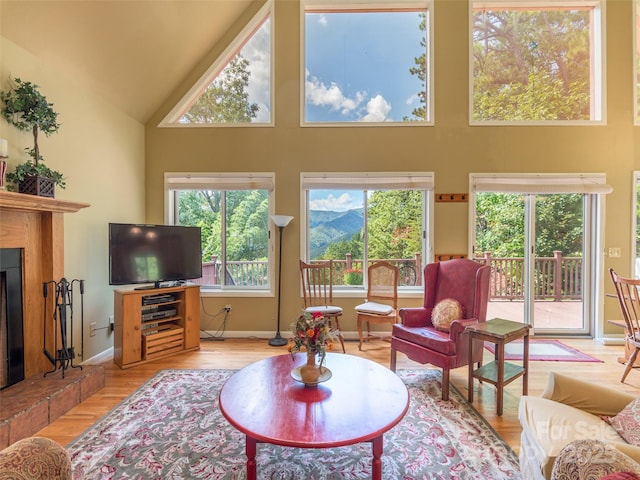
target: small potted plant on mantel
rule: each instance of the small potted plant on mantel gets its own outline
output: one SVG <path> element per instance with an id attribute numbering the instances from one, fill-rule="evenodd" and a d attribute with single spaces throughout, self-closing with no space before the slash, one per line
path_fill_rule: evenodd
<path id="1" fill-rule="evenodd" d="M 0 99 L 3 103 L 1 114 L 7 122 L 22 131 L 31 131 L 33 136 L 33 148 L 24 148 L 31 159 L 24 163 L 16 166 L 15 171 L 7 174 L 7 182 L 16 184 L 20 193 L 49 197 L 55 197 L 55 184 L 65 189 L 65 182 L 62 174 L 46 166 L 40 152 L 38 142 L 38 133 L 41 132 L 47 136 L 57 132 L 60 126 L 57 122 L 57 114 L 53 108 L 53 104 L 47 102 L 46 97 L 39 92 L 38 85 L 15 78 L 13 88 L 7 91 L 0 92 Z"/>

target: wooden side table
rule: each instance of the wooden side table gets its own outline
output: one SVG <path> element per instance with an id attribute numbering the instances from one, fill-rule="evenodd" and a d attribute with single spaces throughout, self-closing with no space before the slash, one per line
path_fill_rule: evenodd
<path id="1" fill-rule="evenodd" d="M 497 415 L 503 415 L 503 393 L 504 387 L 519 377 L 523 377 L 523 396 L 528 393 L 528 373 L 529 335 L 530 325 L 503 319 L 496 318 L 491 320 L 468 326 L 466 330 L 469 334 L 469 357 L 473 358 L 474 339 L 495 344 L 495 361 L 474 370 L 473 362 L 469 362 L 468 395 L 468 401 L 473 404 L 473 379 L 475 378 L 495 385 L 497 389 Z M 523 360 L 522 365 L 505 362 L 505 345 L 511 342 L 523 338 Z"/>

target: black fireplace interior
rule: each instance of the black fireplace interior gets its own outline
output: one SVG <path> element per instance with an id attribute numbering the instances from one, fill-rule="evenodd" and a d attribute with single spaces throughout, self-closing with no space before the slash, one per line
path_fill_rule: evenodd
<path id="1" fill-rule="evenodd" d="M 24 380 L 24 356 L 22 294 L 22 249 L 16 248 L 2 248 L 0 252 L 0 389 L 4 388 Z"/>

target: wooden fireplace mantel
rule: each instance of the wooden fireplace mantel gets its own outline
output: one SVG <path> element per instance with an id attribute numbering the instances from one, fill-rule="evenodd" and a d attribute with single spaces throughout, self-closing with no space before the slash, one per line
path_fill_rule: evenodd
<path id="1" fill-rule="evenodd" d="M 0 190 L 0 208 L 4 209 L 6 208 L 10 209 L 49 212 L 73 213 L 90 206 L 91 204 L 44 197 Z"/>
<path id="2" fill-rule="evenodd" d="M 46 313 L 43 298 L 43 282 L 58 281 L 64 276 L 64 229 L 63 220 L 64 214 L 76 212 L 91 205 L 90 204 L 4 191 L 0 191 L 0 248 L 16 248 L 23 249 L 23 319 L 25 378 L 51 370 L 52 366 L 42 352 L 44 344 L 50 352 L 55 352 L 58 347 L 53 345 L 53 339 L 50 335 L 54 328 L 52 316 L 53 308 L 51 298 Z M 47 338 L 44 338 L 44 322 L 46 322 Z"/>

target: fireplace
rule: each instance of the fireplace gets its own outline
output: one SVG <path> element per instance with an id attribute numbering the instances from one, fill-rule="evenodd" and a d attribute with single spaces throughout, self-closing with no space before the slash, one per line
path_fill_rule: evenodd
<path id="1" fill-rule="evenodd" d="M 22 249 L 14 248 L 0 249 L 0 389 L 7 387 L 24 380 L 24 357 L 22 295 Z"/>
<path id="2" fill-rule="evenodd" d="M 46 312 L 43 300 L 43 282 L 64 277 L 64 214 L 76 212 L 90 204 L 42 197 L 0 190 L 0 250 L 20 250 L 21 262 L 22 290 L 20 306 L 22 310 L 22 337 L 24 365 L 23 379 L 29 378 L 39 374 L 43 374 L 51 369 L 51 364 L 43 353 L 43 347 L 54 353 L 60 345 L 53 345 L 54 338 L 44 338 L 44 331 L 54 332 L 53 305 L 48 305 Z M 2 274 L 3 282 L 7 282 L 8 273 Z M 6 301 L 15 296 L 7 291 Z M 7 306 L 3 297 L 3 313 Z M 0 264 L 4 265 L 3 259 Z"/>

